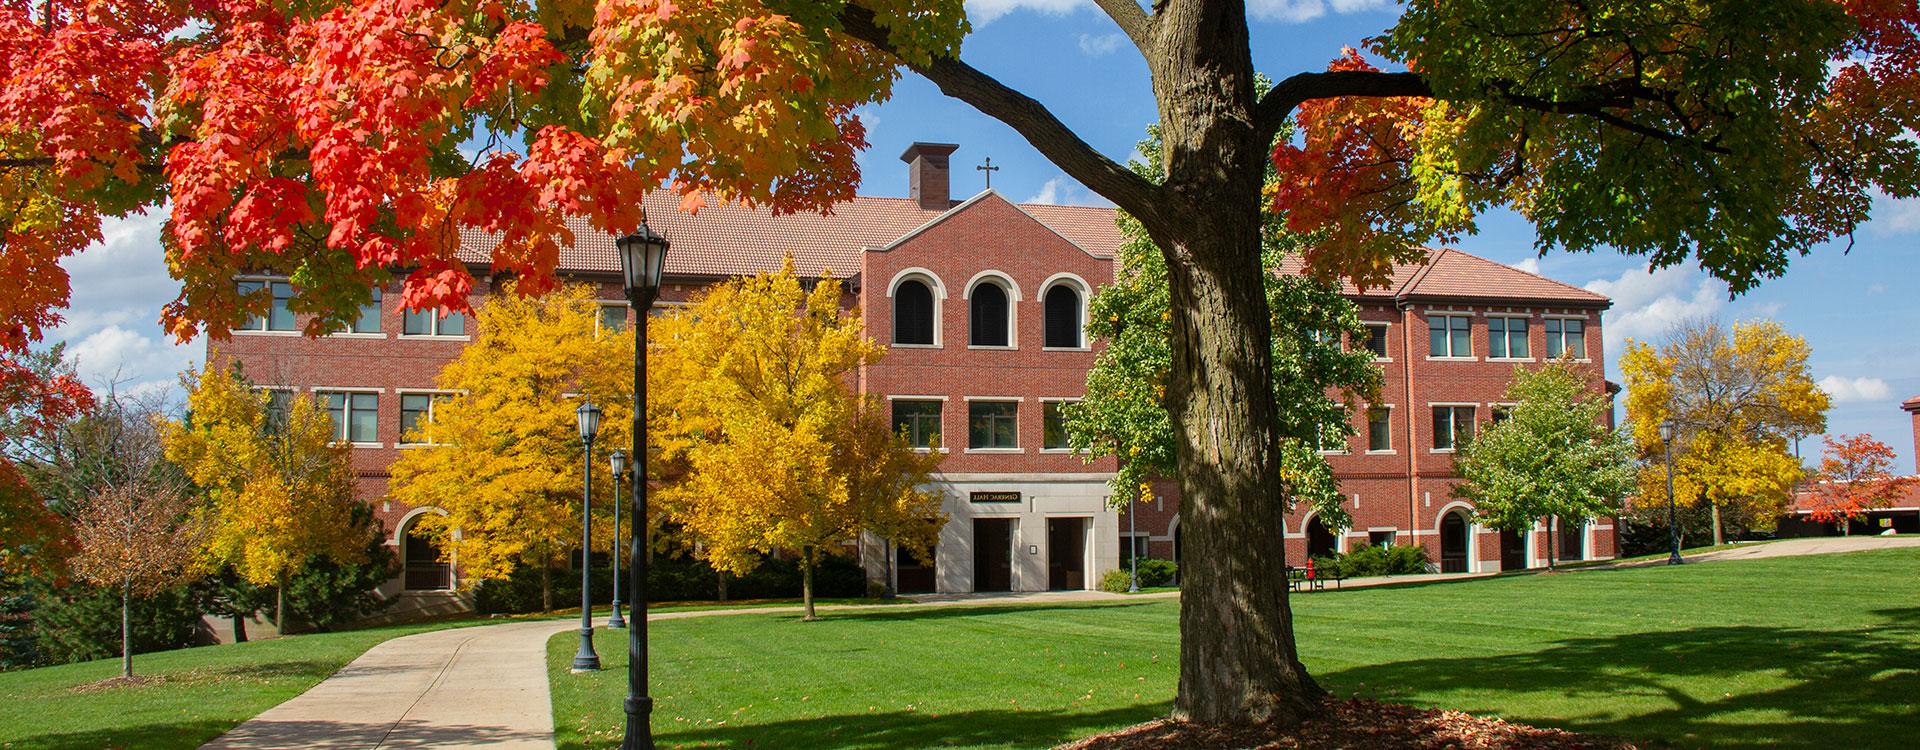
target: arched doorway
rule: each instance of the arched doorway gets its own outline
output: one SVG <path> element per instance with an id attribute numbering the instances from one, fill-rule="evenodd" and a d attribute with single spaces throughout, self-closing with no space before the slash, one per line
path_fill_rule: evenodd
<path id="1" fill-rule="evenodd" d="M 1456 511 L 1445 513 L 1440 524 L 1441 558 L 1440 565 L 1442 573 L 1468 573 L 1469 562 L 1470 524 L 1464 512 Z"/>
<path id="2" fill-rule="evenodd" d="M 405 589 L 411 591 L 443 591 L 453 588 L 452 566 L 442 560 L 440 547 L 435 541 L 419 532 L 417 521 L 410 519 L 402 535 L 403 580 Z"/>
<path id="3" fill-rule="evenodd" d="M 1331 557 L 1337 554 L 1337 545 L 1335 536 L 1317 516 L 1310 519 L 1305 527 L 1307 542 L 1307 553 L 1309 558 L 1320 557 Z"/>

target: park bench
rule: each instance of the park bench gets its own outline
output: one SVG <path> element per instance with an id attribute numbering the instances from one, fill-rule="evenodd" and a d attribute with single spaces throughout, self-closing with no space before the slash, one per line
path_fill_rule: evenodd
<path id="1" fill-rule="evenodd" d="M 1310 563 L 1306 568 L 1290 566 L 1285 567 L 1289 587 L 1291 591 L 1316 591 L 1323 590 L 1327 582 L 1332 581 L 1338 589 L 1346 577 L 1342 575 L 1331 575 L 1322 570 L 1318 570 Z"/>

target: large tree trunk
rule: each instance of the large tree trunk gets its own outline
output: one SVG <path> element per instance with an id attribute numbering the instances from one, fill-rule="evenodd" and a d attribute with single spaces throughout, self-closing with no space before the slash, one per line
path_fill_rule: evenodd
<path id="1" fill-rule="evenodd" d="M 232 615 L 233 638 L 235 643 L 240 643 L 249 641 L 246 629 L 246 615 L 237 612 Z"/>

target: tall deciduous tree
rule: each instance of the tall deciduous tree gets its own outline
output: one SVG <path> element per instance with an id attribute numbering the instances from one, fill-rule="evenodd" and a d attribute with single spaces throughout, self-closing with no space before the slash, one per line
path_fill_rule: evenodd
<path id="1" fill-rule="evenodd" d="M 295 273 L 315 333 L 348 320 L 387 267 L 411 268 L 404 299 L 411 307 L 462 306 L 473 280 L 454 252 L 460 227 L 499 233 L 493 268 L 518 274 L 527 293 L 549 288 L 569 211 L 614 234 L 636 224 L 640 193 L 669 181 L 691 208 L 710 194 L 790 211 L 822 208 L 852 194 L 864 132 L 855 108 L 885 98 L 902 67 L 1011 127 L 1063 170 L 1136 217 L 1168 261 L 1174 347 L 1167 401 L 1176 438 L 1184 542 L 1196 563 L 1183 571 L 1182 671 L 1175 711 L 1200 722 L 1295 721 L 1310 712 L 1319 693 L 1297 664 L 1279 555 L 1265 543 L 1280 536 L 1286 496 L 1272 379 L 1271 326 L 1258 264 L 1263 209 L 1281 209 L 1295 229 L 1331 232 L 1307 254 L 1317 273 L 1375 279 L 1428 240 L 1470 230 L 1477 210 L 1513 205 L 1537 226 L 1540 250 L 1616 248 L 1664 267 L 1692 259 L 1740 292 L 1783 272 L 1789 259 L 1860 225 L 1878 193 L 1920 195 L 1920 9 L 1886 0 L 1711 0 L 1631 6 L 1558 0 L 1412 1 L 1370 49 L 1391 72 L 1352 54 L 1257 93 L 1245 0 L 1095 0 L 1146 61 L 1164 139 L 1164 182 L 1155 184 L 1097 152 L 1042 105 L 959 59 L 967 25 L 961 0 L 450 0 L 185 3 L 103 0 L 85 4 L 12 2 L 0 7 L 0 201 L 12 284 L 34 279 L 30 294 L 2 296 L 0 344 L 37 333 L 67 292 L 56 262 L 98 235 L 101 217 L 169 205 L 168 253 L 185 284 L 164 315 L 175 333 L 222 332 L 268 301 L 238 295 L 230 275 L 242 267 Z M 470 162 L 455 146 L 482 131 L 489 148 Z M 1290 118 L 1302 126 L 1300 141 L 1274 148 L 1274 136 Z M 1282 170 L 1281 191 L 1262 194 L 1267 164 Z M 525 157 L 502 143 L 523 135 Z"/>
<path id="2" fill-rule="evenodd" d="M 254 389 L 237 370 L 210 368 L 182 377 L 189 392 L 187 416 L 166 426 L 163 436 L 166 458 L 182 469 L 204 497 L 196 511 L 209 534 L 201 550 L 202 564 L 210 570 L 228 566 L 251 584 L 276 586 L 275 622 L 285 633 L 293 630 L 284 606 L 286 582 L 316 555 L 351 563 L 363 556 L 361 526 L 354 523 L 355 479 L 347 446 L 336 441 L 337 428 L 329 415 L 312 396 L 292 398 L 284 415 L 274 412 L 269 392 Z"/>
<path id="3" fill-rule="evenodd" d="M 691 307 L 668 315 L 653 324 L 656 367 L 665 387 L 649 390 L 667 397 L 649 406 L 658 416 L 663 460 L 683 467 L 680 478 L 659 493 L 660 505 L 700 543 L 698 553 L 718 569 L 738 575 L 748 573 L 760 554 L 783 548 L 800 552 L 806 620 L 814 619 L 813 574 L 819 555 L 868 531 L 885 535 L 906 548 L 925 554 L 944 520 L 939 494 L 925 488 L 942 455 L 916 452 L 901 435 L 894 434 L 883 404 L 857 396 L 850 385 L 859 368 L 877 361 L 884 349 L 867 337 L 857 313 L 841 306 L 841 282 L 823 278 L 808 291 L 794 275 L 790 260 L 780 272 L 730 281 L 713 288 Z"/>
<path id="4" fill-rule="evenodd" d="M 1743 321 L 1728 327 L 1712 321 L 1695 321 L 1675 326 L 1659 347 L 1629 340 L 1619 363 L 1627 393 L 1626 416 L 1641 457 L 1647 459 L 1637 496 L 1642 502 L 1666 501 L 1666 471 L 1659 425 L 1668 420 L 1674 425 L 1674 491 L 1677 504 L 1708 503 L 1712 516 L 1713 544 L 1723 544 L 1728 511 L 1736 512 L 1744 523 L 1768 528 L 1787 507 L 1794 485 L 1804 477 L 1800 462 L 1789 451 L 1793 440 L 1823 431 L 1830 398 L 1811 379 L 1806 342 L 1772 321 Z"/>
<path id="5" fill-rule="evenodd" d="M 1810 517 L 1818 523 L 1839 523 L 1843 535 L 1849 534 L 1852 520 L 1866 516 L 1869 511 L 1886 507 L 1920 483 L 1920 477 L 1894 475 L 1890 469 L 1897 455 L 1892 448 L 1867 434 L 1826 436 L 1822 460 L 1815 473 L 1816 482 L 1808 491 L 1812 503 Z"/>
<path id="6" fill-rule="evenodd" d="M 30 571 L 59 571 L 69 548 L 68 525 L 61 512 L 71 510 L 64 502 L 84 498 L 94 487 L 88 486 L 72 493 L 69 479 L 81 473 L 60 466 L 73 456 L 62 433 L 96 408 L 97 401 L 63 357 L 64 345 L 59 345 L 11 359 L 0 354 L 0 578 Z M 35 473 L 35 465 L 52 470 Z"/>
<path id="7" fill-rule="evenodd" d="M 1272 320 L 1273 394 L 1289 408 L 1277 412 L 1284 476 L 1292 503 L 1306 503 L 1333 529 L 1350 525 L 1337 482 L 1320 449 L 1344 443 L 1354 432 L 1350 421 L 1358 403 L 1376 398 L 1383 378 L 1366 344 L 1369 329 L 1360 320 L 1357 306 L 1343 296 L 1335 282 L 1281 271 L 1284 264 L 1311 243 L 1285 228 L 1277 217 L 1269 220 L 1262 237 L 1261 265 L 1266 269 L 1265 293 Z M 1120 216 L 1122 266 L 1114 282 L 1100 289 L 1090 301 L 1088 333 L 1107 342 L 1088 375 L 1085 398 L 1064 408 L 1070 445 L 1093 458 L 1115 456 L 1121 463 L 1110 484 L 1116 502 L 1150 496 L 1150 478 L 1177 476 L 1177 440 L 1166 401 L 1172 358 L 1170 282 L 1165 258 L 1139 221 L 1123 212 Z M 1150 127 L 1148 137 L 1136 145 L 1143 158 L 1129 167 L 1156 183 L 1164 180 L 1158 127 Z"/>
<path id="8" fill-rule="evenodd" d="M 133 677 L 130 611 L 132 598 L 148 596 L 191 579 L 197 572 L 195 560 L 206 534 L 203 519 L 194 513 L 194 502 L 181 485 L 151 484 L 107 487 L 87 499 L 77 511 L 73 524 L 79 550 L 71 562 L 76 576 L 91 583 L 116 590 L 121 598 L 122 678 Z"/>
<path id="9" fill-rule="evenodd" d="M 433 408 L 433 419 L 404 441 L 417 444 L 392 465 L 391 497 L 417 507 L 437 507 L 446 513 L 419 515 L 419 530 L 435 539 L 449 562 L 457 559 L 467 581 L 504 580 L 522 564 L 540 567 L 543 607 L 551 610 L 551 570 L 577 546 L 581 535 L 582 451 L 575 412 L 585 397 L 604 411 L 596 445 L 608 448 L 629 444 L 633 347 L 631 336 L 599 330 L 595 294 L 589 286 L 573 285 L 537 300 L 506 293 L 493 296 L 479 311 L 475 339 L 438 375 L 438 386 L 453 395 Z M 596 484 L 600 510 L 610 510 L 611 486 Z M 595 472 L 599 483 L 611 482 L 604 472 Z M 604 546 L 611 534 L 594 535 Z"/>
<path id="10" fill-rule="evenodd" d="M 1455 455 L 1456 472 L 1461 478 L 1452 495 L 1473 501 L 1480 519 L 1493 528 L 1524 533 L 1540 521 L 1576 523 L 1618 511 L 1623 498 L 1635 487 L 1634 447 L 1624 434 L 1607 428 L 1605 421 L 1612 402 L 1597 396 L 1593 375 L 1564 363 L 1552 363 L 1536 369 L 1517 368 L 1503 398 L 1512 403 L 1507 418 L 1483 429 Z M 1547 558 L 1551 568 L 1556 557 L 1553 548 L 1555 534 L 1549 533 Z"/>

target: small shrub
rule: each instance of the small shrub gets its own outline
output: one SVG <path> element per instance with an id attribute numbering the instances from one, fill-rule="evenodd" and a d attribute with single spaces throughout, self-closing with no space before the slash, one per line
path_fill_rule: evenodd
<path id="1" fill-rule="evenodd" d="M 1103 575 L 1100 584 L 1100 590 L 1110 593 L 1126 593 L 1131 587 L 1131 576 L 1128 569 L 1122 568 L 1109 571 Z"/>
<path id="2" fill-rule="evenodd" d="M 1178 565 L 1174 561 L 1161 559 L 1141 558 L 1138 562 L 1138 574 L 1141 587 L 1156 587 L 1173 585 L 1177 577 Z"/>
<path id="3" fill-rule="evenodd" d="M 1418 574 L 1429 572 L 1429 562 L 1423 547 L 1412 545 L 1394 545 L 1376 546 L 1361 544 L 1346 554 L 1333 557 L 1316 557 L 1313 562 L 1317 572 L 1324 576 L 1363 577 Z"/>

